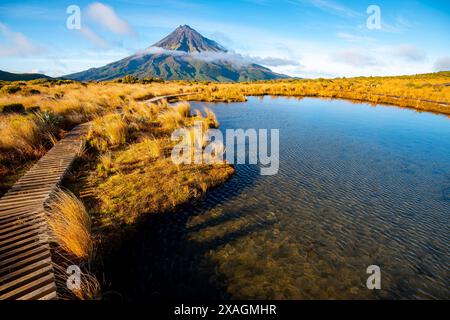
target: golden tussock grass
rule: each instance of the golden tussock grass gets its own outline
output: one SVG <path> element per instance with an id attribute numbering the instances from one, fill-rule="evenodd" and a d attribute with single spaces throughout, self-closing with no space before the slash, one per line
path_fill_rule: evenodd
<path id="1" fill-rule="evenodd" d="M 207 111 L 205 116 L 201 114 L 191 115 L 189 103 L 185 102 L 169 106 L 159 105 L 156 120 L 145 131 L 141 131 L 138 138 L 130 140 L 128 145 L 112 150 L 112 158 L 108 157 L 108 166 L 113 167 L 108 176 L 93 172 L 89 180 L 96 184 L 95 197 L 98 202 L 98 218 L 102 226 L 116 227 L 122 224 L 132 224 L 145 213 L 152 213 L 169 211 L 184 203 L 199 197 L 210 188 L 225 182 L 234 171 L 232 167 L 223 163 L 198 165 L 196 164 L 179 166 L 173 163 L 170 157 L 170 152 L 176 142 L 170 140 L 171 133 L 176 129 L 184 127 L 193 135 L 194 131 L 192 127 L 196 121 L 201 122 L 204 129 L 210 128 L 213 123 L 217 124 L 215 116 L 211 110 Z M 128 123 L 132 124 L 135 120 L 135 114 L 126 115 Z M 101 164 L 105 159 L 100 159 Z"/>
<path id="2" fill-rule="evenodd" d="M 100 155 L 99 158 L 100 162 L 98 166 L 98 168 L 100 172 L 105 172 L 103 173 L 108 174 L 111 172 L 112 168 L 112 163 L 111 152 L 109 151 L 105 153 Z"/>
<path id="3" fill-rule="evenodd" d="M 97 117 L 93 122 L 87 137 L 88 141 L 95 147 L 102 151 L 107 150 L 108 146 L 113 147 L 118 146 L 125 143 L 127 138 L 128 132 L 128 126 L 123 116 L 119 114 L 110 114 L 102 117 Z"/>
<path id="4" fill-rule="evenodd" d="M 210 127 L 214 128 L 218 128 L 219 127 L 219 123 L 215 114 L 211 109 L 207 108 L 205 108 L 206 118 Z"/>
<path id="5" fill-rule="evenodd" d="M 42 131 L 36 118 L 32 116 L 11 115 L 0 118 L 0 150 L 3 150 L 2 155 L 5 156 L 7 152 L 14 152 L 14 151 L 23 156 L 35 156 L 41 148 L 39 139 Z"/>
<path id="6" fill-rule="evenodd" d="M 145 137 L 141 142 L 133 144 L 128 148 L 122 152 L 117 156 L 117 162 L 122 165 L 127 164 L 139 163 L 151 161 L 156 159 L 161 156 L 162 152 L 162 148 L 159 140 L 147 137 Z"/>
<path id="7" fill-rule="evenodd" d="M 46 218 L 50 231 L 50 240 L 55 243 L 67 254 L 78 259 L 85 260 L 91 256 L 93 250 L 93 246 L 90 231 L 91 223 L 90 218 L 82 202 L 76 198 L 73 194 L 67 191 L 59 190 L 52 195 L 51 199 L 46 208 Z"/>
<path id="8" fill-rule="evenodd" d="M 181 114 L 176 110 L 170 109 L 168 109 L 159 115 L 158 119 L 161 124 L 162 128 L 167 131 L 172 131 L 179 127 L 184 125 L 184 119 L 185 119 L 182 114 Z"/>
<path id="9" fill-rule="evenodd" d="M 199 197 L 209 188 L 225 182 L 234 171 L 232 167 L 224 164 L 214 165 L 187 165 L 175 166 L 169 157 L 156 161 L 135 167 L 131 170 L 120 171 L 99 185 L 97 191 L 97 196 L 100 201 L 100 209 L 103 213 L 102 218 L 103 223 L 107 225 L 118 223 L 133 223 L 141 214 L 148 213 L 165 212 L 173 209 L 177 206 Z"/>
<path id="10" fill-rule="evenodd" d="M 186 118 L 190 116 L 190 105 L 188 102 L 184 101 L 185 102 L 179 102 L 173 106 L 173 109 L 181 115 L 181 117 Z"/>

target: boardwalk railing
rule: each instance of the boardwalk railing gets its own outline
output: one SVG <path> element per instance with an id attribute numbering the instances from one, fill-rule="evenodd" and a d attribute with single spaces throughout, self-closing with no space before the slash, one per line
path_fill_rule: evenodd
<path id="1" fill-rule="evenodd" d="M 57 291 L 51 253 L 47 226 L 45 218 L 44 205 L 56 189 L 78 155 L 86 140 L 86 136 L 89 130 L 90 122 L 78 126 L 71 131 L 38 161 L 0 200 L 0 300 L 8 299 L 25 300 L 44 300 L 57 298 Z M 190 93 L 171 95 L 153 98 L 146 101 L 151 102 L 184 96 Z"/>

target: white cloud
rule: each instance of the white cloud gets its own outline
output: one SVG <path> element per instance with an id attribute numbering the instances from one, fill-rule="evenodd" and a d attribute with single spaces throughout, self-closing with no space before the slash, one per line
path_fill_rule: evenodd
<path id="1" fill-rule="evenodd" d="M 354 18 L 355 17 L 360 17 L 364 15 L 351 9 L 345 6 L 329 0 L 303 0 L 303 2 L 305 2 L 315 7 L 328 12 L 341 16 Z"/>
<path id="2" fill-rule="evenodd" d="M 337 38 L 350 42 L 373 42 L 374 40 L 374 39 L 369 37 L 357 35 L 349 33 L 343 32 L 339 32 L 336 34 Z"/>
<path id="3" fill-rule="evenodd" d="M 134 31 L 128 23 L 117 15 L 112 7 L 103 4 L 99 2 L 89 4 L 86 10 L 86 14 L 88 17 L 112 32 L 117 34 L 124 35 L 134 35 L 135 33 Z"/>
<path id="4" fill-rule="evenodd" d="M 86 26 L 81 26 L 83 27 L 79 30 L 82 36 L 83 36 L 87 39 L 95 46 L 99 48 L 106 49 L 110 47 L 111 46 L 109 42 Z"/>
<path id="5" fill-rule="evenodd" d="M 450 56 L 445 56 L 447 57 L 443 57 L 436 60 L 434 64 L 434 70 L 437 71 L 450 71 Z"/>
<path id="6" fill-rule="evenodd" d="M 250 55 L 249 59 L 254 61 L 254 63 L 272 67 L 285 66 L 297 66 L 301 65 L 299 61 L 277 57 L 251 57 Z"/>
<path id="7" fill-rule="evenodd" d="M 29 72 L 35 74 L 44 74 L 47 73 L 43 70 L 37 69 L 33 69 Z"/>
<path id="8" fill-rule="evenodd" d="M 425 51 L 425 50 L 417 48 L 416 46 L 410 45 L 403 45 L 395 49 L 395 54 L 405 60 L 411 62 L 421 62 L 426 60 L 427 59 L 427 55 Z"/>
<path id="9" fill-rule="evenodd" d="M 253 64 L 259 64 L 270 67 L 273 66 L 288 66 L 286 65 L 296 66 L 300 65 L 300 62 L 288 59 L 268 56 L 264 57 L 245 55 L 230 51 L 226 52 L 201 52 L 189 53 L 182 51 L 167 50 L 159 47 L 150 47 L 138 53 L 138 55 L 155 54 L 163 54 L 182 57 L 187 59 L 191 58 L 208 62 L 224 61 L 232 63 L 239 66 Z"/>
<path id="10" fill-rule="evenodd" d="M 399 16 L 396 18 L 396 22 L 397 26 L 405 28 L 411 28 L 413 26 L 411 22 L 404 17 L 403 16 Z"/>
<path id="11" fill-rule="evenodd" d="M 32 43 L 26 36 L 19 32 L 15 32 L 2 23 L 0 21 L 0 33 L 1 37 L 5 39 L 5 45 L 0 45 L 0 56 L 4 57 L 9 56 L 27 56 L 39 53 L 43 50 L 40 47 Z"/>
<path id="12" fill-rule="evenodd" d="M 371 55 L 365 52 L 365 50 L 358 48 L 351 48 L 349 49 L 339 50 L 332 55 L 333 60 L 337 62 L 342 63 L 354 67 L 361 67 L 374 66 L 379 64 L 375 58 Z"/>

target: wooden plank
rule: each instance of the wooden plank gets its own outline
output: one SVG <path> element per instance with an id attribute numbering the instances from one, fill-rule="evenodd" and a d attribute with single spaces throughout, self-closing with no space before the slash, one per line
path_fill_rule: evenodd
<path id="1" fill-rule="evenodd" d="M 39 224 L 46 221 L 42 218 L 40 219 L 36 219 L 25 222 L 19 222 L 15 225 L 5 228 L 0 229 L 0 235 L 7 234 L 11 234 L 9 233 L 14 232 L 21 229 L 27 228 L 27 227 Z"/>
<path id="2" fill-rule="evenodd" d="M 6 240 L 2 241 L 0 241 L 0 250 L 3 250 L 3 246 L 6 246 L 16 241 L 25 239 L 25 238 L 39 234 L 39 229 L 40 228 L 33 230 L 23 234 L 21 234 L 13 238 L 10 238 Z"/>
<path id="3" fill-rule="evenodd" d="M 12 263 L 17 261 L 18 260 L 23 260 L 28 257 L 37 255 L 49 249 L 49 245 L 41 245 L 37 247 L 30 250 L 25 251 L 19 254 L 14 255 L 14 256 L 4 260 L 0 261 L 0 269 L 4 269 L 7 265 L 8 266 L 12 265 Z"/>
<path id="4" fill-rule="evenodd" d="M 25 224 L 38 219 L 43 219 L 43 215 L 37 215 L 33 212 L 28 215 L 24 214 L 11 219 L 9 221 L 5 219 L 4 220 L 0 220 L 0 230 L 3 228 L 7 228 L 14 225 L 19 224 Z"/>
<path id="5" fill-rule="evenodd" d="M 50 293 L 46 294 L 43 296 L 37 299 L 40 300 L 53 300 L 57 299 L 57 295 L 56 290 L 51 290 Z M 23 297 L 22 298 L 23 300 Z"/>
<path id="6" fill-rule="evenodd" d="M 10 265 L 0 269 L 0 274 L 3 273 L 9 273 L 15 270 L 19 269 L 19 267 L 24 266 L 25 266 L 30 263 L 33 263 L 46 258 L 50 258 L 51 256 L 50 251 L 44 251 L 32 256 L 22 260 L 13 265 Z"/>
<path id="7" fill-rule="evenodd" d="M 43 266 L 38 269 L 24 275 L 18 278 L 13 281 L 9 281 L 9 282 L 3 285 L 0 285 L 0 292 L 4 291 L 13 287 L 15 287 L 25 282 L 29 281 L 29 280 L 38 276 L 42 276 L 42 275 L 53 271 L 53 268 L 51 264 L 50 264 Z"/>
<path id="8" fill-rule="evenodd" d="M 33 236 L 27 237 L 25 239 L 17 241 L 14 242 L 9 245 L 0 247 L 0 252 L 4 252 L 11 249 L 16 248 L 20 246 L 28 244 L 28 243 L 43 242 L 43 236 L 38 233 Z"/>
<path id="9" fill-rule="evenodd" d="M 25 296 L 34 296 L 42 290 L 47 290 L 49 285 L 55 286 L 54 277 L 53 273 L 50 273 L 20 287 L 16 289 L 10 291 L 0 296 L 0 299 L 10 299 L 14 297 L 18 299 Z"/>
<path id="10" fill-rule="evenodd" d="M 12 281 L 18 277 L 33 271 L 37 269 L 44 268 L 48 265 L 51 265 L 51 259 L 52 258 L 48 257 L 44 259 L 42 259 L 34 263 L 29 264 L 26 266 L 22 268 L 9 273 L 6 276 L 2 277 L 0 284 L 6 283 L 10 281 Z"/>
<path id="11" fill-rule="evenodd" d="M 0 254 L 0 260 L 6 259 L 6 258 L 10 256 L 15 255 L 21 252 L 30 250 L 34 248 L 42 245 L 42 241 L 34 241 L 30 243 L 25 245 L 19 246 L 13 249 L 6 252 L 7 253 Z"/>
<path id="12" fill-rule="evenodd" d="M 54 280 L 48 284 L 29 293 L 25 295 L 18 297 L 17 300 L 22 300 L 39 299 L 40 296 L 45 295 L 43 296 L 54 294 L 56 294 L 56 285 Z"/>
<path id="13" fill-rule="evenodd" d="M 35 214 L 38 210 L 39 212 L 39 207 L 29 206 L 31 207 L 25 207 L 19 210 L 12 210 L 14 209 L 6 210 L 4 211 L 0 210 L 0 221 L 5 221 L 13 219 L 30 214 Z"/>

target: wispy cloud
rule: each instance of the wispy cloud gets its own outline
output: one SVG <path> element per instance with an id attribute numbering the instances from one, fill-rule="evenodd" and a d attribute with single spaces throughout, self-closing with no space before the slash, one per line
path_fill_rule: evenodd
<path id="1" fill-rule="evenodd" d="M 363 67 L 374 66 L 379 64 L 375 58 L 364 50 L 359 48 L 352 48 L 348 49 L 340 50 L 334 53 L 333 56 L 334 61 L 348 65 L 354 67 L 359 67 L 357 68 Z"/>
<path id="2" fill-rule="evenodd" d="M 88 27 L 84 25 L 79 31 L 80 31 L 81 35 L 90 41 L 95 47 L 105 49 L 111 47 L 111 44 L 105 39 L 93 31 Z"/>
<path id="3" fill-rule="evenodd" d="M 381 28 L 380 32 L 381 31 L 391 33 L 399 33 L 403 32 L 408 29 L 412 28 L 412 23 L 408 20 L 402 16 L 397 16 L 393 22 L 392 23 L 387 21 L 386 19 L 382 17 Z"/>
<path id="4" fill-rule="evenodd" d="M 417 46 L 411 45 L 403 45 L 395 49 L 395 54 L 400 57 L 409 62 L 421 62 L 426 60 L 427 59 L 427 55 L 425 50 L 415 47 Z"/>
<path id="5" fill-rule="evenodd" d="M 115 12 L 113 8 L 104 4 L 99 2 L 89 4 L 86 10 L 86 15 L 92 20 L 101 25 L 110 31 L 117 34 L 124 35 L 135 35 L 136 33 L 128 23 L 128 22 L 119 17 Z"/>
<path id="6" fill-rule="evenodd" d="M 331 0 L 299 0 L 302 2 L 310 5 L 327 12 L 340 16 L 352 18 L 359 17 L 363 16 L 363 14 L 352 9 L 346 6 Z"/>
<path id="7" fill-rule="evenodd" d="M 450 56 L 446 56 L 436 60 L 434 64 L 434 70 L 437 71 L 450 71 Z"/>
<path id="8" fill-rule="evenodd" d="M 336 34 L 337 38 L 350 42 L 360 42 L 358 43 L 365 42 L 373 42 L 374 40 L 375 39 L 365 36 L 355 35 L 355 34 L 344 32 L 339 32 Z"/>
<path id="9" fill-rule="evenodd" d="M 19 32 L 16 32 L 12 30 L 4 24 L 0 22 L 0 34 L 4 41 L 5 45 L 0 45 L 0 56 L 28 56 L 42 52 L 42 48 L 32 43 L 26 36 Z"/>

